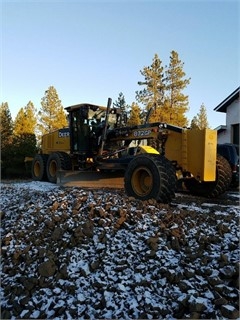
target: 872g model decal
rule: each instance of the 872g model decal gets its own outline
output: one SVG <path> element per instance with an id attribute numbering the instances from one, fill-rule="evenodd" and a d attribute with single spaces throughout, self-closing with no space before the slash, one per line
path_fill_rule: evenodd
<path id="1" fill-rule="evenodd" d="M 147 136 L 151 134 L 151 130 L 137 130 L 139 131 L 134 131 L 133 134 L 134 137 L 138 137 Z"/>

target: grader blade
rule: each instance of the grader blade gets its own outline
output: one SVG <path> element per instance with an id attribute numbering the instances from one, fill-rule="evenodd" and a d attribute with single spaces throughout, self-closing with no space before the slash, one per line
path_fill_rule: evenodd
<path id="1" fill-rule="evenodd" d="M 62 170 L 57 172 L 57 185 L 67 187 L 72 187 L 93 188 L 91 189 L 97 188 L 101 188 L 120 189 L 124 188 L 124 174 L 119 172 L 101 172 L 79 171 L 66 171 Z"/>

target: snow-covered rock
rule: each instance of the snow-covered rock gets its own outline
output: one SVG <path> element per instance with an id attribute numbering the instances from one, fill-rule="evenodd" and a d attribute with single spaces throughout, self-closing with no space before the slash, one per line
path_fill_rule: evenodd
<path id="1" fill-rule="evenodd" d="M 177 194 L 176 199 L 169 205 L 157 203 L 153 200 L 143 202 L 132 198 L 127 198 L 122 190 L 93 190 L 73 188 L 64 189 L 51 184 L 50 183 L 1 184 L 1 230 L 2 244 L 1 287 L 2 319 L 84 319 L 88 318 L 123 319 L 190 319 L 194 318 L 209 319 L 233 319 L 238 317 L 239 303 L 238 281 L 239 273 L 239 231 L 238 226 L 240 211 L 236 196 L 230 196 L 216 202 L 192 197 L 185 194 Z"/>

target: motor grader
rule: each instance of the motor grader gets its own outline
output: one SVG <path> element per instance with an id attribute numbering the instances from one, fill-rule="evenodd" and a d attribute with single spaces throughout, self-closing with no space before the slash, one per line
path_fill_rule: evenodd
<path id="1" fill-rule="evenodd" d="M 71 172 L 77 173 L 80 187 L 84 176 L 90 181 L 98 180 L 101 175 L 107 175 L 109 181 L 117 175 L 123 178 L 124 186 L 126 194 L 142 200 L 155 199 L 160 202 L 169 203 L 175 195 L 177 179 L 181 179 L 190 193 L 201 196 L 216 197 L 226 191 L 231 181 L 231 169 L 227 161 L 221 156 L 217 154 L 217 132 L 209 129 L 199 130 L 187 129 L 159 122 L 133 126 L 126 126 L 126 118 L 119 108 L 111 107 L 111 100 L 109 97 L 107 106 L 100 106 L 86 103 L 67 107 L 69 122 L 69 127 L 60 129 L 42 136 L 42 145 L 40 153 L 35 156 L 32 162 L 32 178 L 39 181 L 44 180 L 64 185 L 64 178 L 71 179 Z"/>

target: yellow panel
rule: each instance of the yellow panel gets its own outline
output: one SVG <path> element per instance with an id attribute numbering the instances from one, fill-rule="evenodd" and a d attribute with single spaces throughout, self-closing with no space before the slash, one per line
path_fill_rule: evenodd
<path id="1" fill-rule="evenodd" d="M 159 154 L 159 152 L 157 150 L 150 146 L 139 146 L 140 150 L 139 154 L 144 153 Z"/>
<path id="2" fill-rule="evenodd" d="M 204 159 L 204 174 L 203 181 L 215 181 L 216 177 L 216 171 L 217 151 L 217 131 L 206 129 L 205 132 L 205 138 Z"/>
<path id="3" fill-rule="evenodd" d="M 202 181 L 215 181 L 216 177 L 216 162 L 217 150 L 216 152 L 217 146 L 217 131 L 208 129 L 203 130 L 187 130 L 187 166 L 189 171 L 193 174 L 195 178 L 199 179 Z"/>
<path id="4" fill-rule="evenodd" d="M 170 130 L 169 129 L 168 136 L 165 147 L 165 157 L 172 161 L 177 161 L 178 164 L 182 166 L 182 134 L 183 133 Z"/>
<path id="5" fill-rule="evenodd" d="M 53 152 L 59 151 L 70 152 L 70 138 L 69 133 L 66 128 L 63 129 L 60 129 L 48 134 L 44 135 L 42 138 L 42 152 L 45 154 L 49 154 Z"/>

